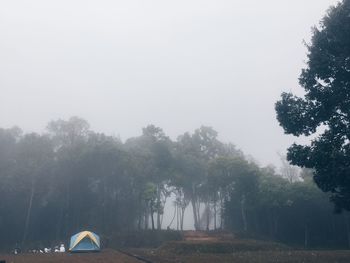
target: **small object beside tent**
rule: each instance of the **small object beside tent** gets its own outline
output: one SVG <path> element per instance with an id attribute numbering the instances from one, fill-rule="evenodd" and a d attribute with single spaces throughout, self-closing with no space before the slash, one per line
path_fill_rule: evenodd
<path id="1" fill-rule="evenodd" d="M 65 251 L 65 249 L 64 244 L 61 244 L 59 250 L 59 252 L 64 253 Z"/>
<path id="2" fill-rule="evenodd" d="M 71 252 L 93 252 L 100 251 L 100 239 L 98 235 L 92 232 L 88 231 L 82 231 L 72 236 L 70 241 L 69 250 Z"/>

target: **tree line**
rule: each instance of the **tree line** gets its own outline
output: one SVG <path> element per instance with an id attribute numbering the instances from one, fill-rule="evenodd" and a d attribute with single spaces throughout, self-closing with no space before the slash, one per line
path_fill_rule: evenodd
<path id="1" fill-rule="evenodd" d="M 172 228 L 183 230 L 186 208 L 190 208 L 195 230 L 228 230 L 246 236 L 252 236 L 278 240 L 300 246 L 346 246 L 349 235 L 348 218 L 344 215 L 334 215 L 327 195 L 318 190 L 312 180 L 312 170 L 303 169 L 301 175 L 291 175 L 288 163 L 279 173 L 272 166 L 259 167 L 232 144 L 220 142 L 216 131 L 210 127 L 202 126 L 191 133 L 186 132 L 175 140 L 170 139 L 161 128 L 151 125 L 143 128 L 140 136 L 127 139 L 124 143 L 118 138 L 95 132 L 90 129 L 88 122 L 78 117 L 73 117 L 67 120 L 50 121 L 44 133 L 23 133 L 20 128 L 0 129 L 0 245 L 4 247 L 18 243 L 23 246 L 37 242 L 49 243 L 55 240 L 65 240 L 73 234 L 83 229 L 89 229 L 106 236 L 121 232 L 129 232 L 146 229 L 157 230 L 168 228 L 163 222 L 165 202 L 172 200 L 174 212 Z"/>

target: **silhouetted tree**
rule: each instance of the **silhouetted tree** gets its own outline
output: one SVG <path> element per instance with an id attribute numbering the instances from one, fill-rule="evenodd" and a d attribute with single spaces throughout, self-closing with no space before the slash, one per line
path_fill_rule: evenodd
<path id="1" fill-rule="evenodd" d="M 318 127 L 322 127 L 319 136 L 312 140 L 311 145 L 307 146 L 294 144 L 289 148 L 287 158 L 295 165 L 314 169 L 314 179 L 319 188 L 331 194 L 331 199 L 339 212 L 343 209 L 350 210 L 350 132 L 350 29 L 350 0 L 343 0 L 334 7 L 330 8 L 318 27 L 313 28 L 312 42 L 308 46 L 308 56 L 307 65 L 300 75 L 300 83 L 305 91 L 304 97 L 299 97 L 289 93 L 283 93 L 281 100 L 276 103 L 277 118 L 286 133 L 296 135 L 310 135 L 316 133 Z"/>

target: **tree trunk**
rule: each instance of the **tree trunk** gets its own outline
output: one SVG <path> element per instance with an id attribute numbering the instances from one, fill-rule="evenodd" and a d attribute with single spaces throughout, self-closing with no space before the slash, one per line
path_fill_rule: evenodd
<path id="1" fill-rule="evenodd" d="M 186 208 L 181 207 L 181 215 L 180 228 L 182 232 L 183 230 L 184 217 L 184 213 Z"/>
<path id="2" fill-rule="evenodd" d="M 179 230 L 179 219 L 180 217 L 179 212 L 179 208 L 177 204 L 176 209 L 177 223 L 176 229 Z"/>
<path id="3" fill-rule="evenodd" d="M 217 228 L 217 204 L 215 200 L 214 202 L 214 230 L 218 229 Z"/>
<path id="4" fill-rule="evenodd" d="M 145 229 L 146 231 L 149 227 L 149 215 L 148 208 L 147 206 L 145 213 Z"/>
<path id="5" fill-rule="evenodd" d="M 224 226 L 224 199 L 221 193 L 220 196 L 220 229 L 222 230 Z"/>
<path id="6" fill-rule="evenodd" d="M 33 200 L 35 190 L 35 186 L 34 181 L 33 179 L 31 185 L 31 190 L 29 200 L 26 216 L 25 224 L 24 229 L 22 240 L 22 247 L 23 247 L 26 241 L 30 220 L 32 208 Z"/>
<path id="7" fill-rule="evenodd" d="M 142 218 L 141 213 L 139 213 L 138 220 L 138 230 L 141 230 L 141 222 Z"/>
<path id="8" fill-rule="evenodd" d="M 309 245 L 309 231 L 307 221 L 304 226 L 304 246 L 306 249 Z"/>
<path id="9" fill-rule="evenodd" d="M 68 181 L 66 190 L 65 211 L 63 220 L 64 224 L 64 228 L 63 232 L 64 236 L 68 236 L 69 229 L 70 223 L 70 208 L 71 204 L 70 199 L 70 195 L 71 183 L 69 179 Z"/>
<path id="10" fill-rule="evenodd" d="M 243 225 L 243 229 L 245 233 L 247 230 L 247 226 L 246 209 L 245 205 L 246 201 L 246 198 L 244 194 L 241 197 L 241 214 Z"/>
<path id="11" fill-rule="evenodd" d="M 276 213 L 273 218 L 274 218 L 274 229 L 273 227 L 274 233 L 274 237 L 277 238 L 278 236 L 278 225 L 279 219 L 277 215 L 277 213 Z"/>
<path id="12" fill-rule="evenodd" d="M 194 226 L 195 230 L 199 230 L 198 223 L 197 210 L 196 205 L 196 201 L 194 197 L 195 196 L 192 196 L 191 201 L 192 206 L 193 210 Z"/>
<path id="13" fill-rule="evenodd" d="M 106 195 L 107 189 L 106 180 L 104 176 L 103 179 L 103 194 L 102 215 L 102 224 L 103 222 L 102 229 L 103 233 L 107 233 L 106 215 L 107 213 L 107 200 Z"/>
<path id="14" fill-rule="evenodd" d="M 154 202 L 151 202 L 151 207 L 150 208 L 151 212 L 151 216 L 152 230 L 155 230 L 154 219 L 153 203 Z"/>
<path id="15" fill-rule="evenodd" d="M 157 203 L 159 207 L 158 206 L 157 213 L 157 229 L 160 230 L 161 228 L 160 210 L 161 202 L 161 195 L 160 186 L 158 183 L 157 188 Z"/>
<path id="16" fill-rule="evenodd" d="M 163 211 L 161 215 L 160 225 L 160 229 L 162 229 L 163 222 L 164 216 L 164 208 L 167 201 L 167 197 L 165 194 L 163 202 L 161 203 L 162 207 L 162 211 Z"/>
<path id="17" fill-rule="evenodd" d="M 58 218 L 57 226 L 56 231 L 56 240 L 59 240 L 61 238 L 62 224 L 64 212 L 64 205 L 62 202 L 60 212 Z"/>
<path id="18" fill-rule="evenodd" d="M 200 208 L 201 204 L 199 200 L 197 200 L 196 206 L 197 210 L 196 208 L 197 214 L 197 218 L 198 230 L 201 230 L 201 223 L 200 225 L 201 219 Z"/>
<path id="19" fill-rule="evenodd" d="M 171 221 L 167 227 L 167 229 L 170 229 L 170 227 L 172 224 L 175 218 L 177 209 L 177 205 L 175 205 L 174 213 Z"/>
<path id="20" fill-rule="evenodd" d="M 206 230 L 209 231 L 210 219 L 210 204 L 211 203 L 207 202 L 206 207 Z"/>
<path id="21" fill-rule="evenodd" d="M 348 248 L 350 248 L 350 228 L 349 219 L 349 215 L 346 211 L 345 213 L 346 213 L 344 217 L 345 218 L 345 222 L 346 226 L 347 234 Z"/>

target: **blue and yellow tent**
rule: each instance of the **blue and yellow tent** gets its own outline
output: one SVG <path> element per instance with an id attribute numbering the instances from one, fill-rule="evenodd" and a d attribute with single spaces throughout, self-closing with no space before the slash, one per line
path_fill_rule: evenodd
<path id="1" fill-rule="evenodd" d="M 98 235 L 92 232 L 88 231 L 83 231 L 76 234 L 71 237 L 70 242 L 69 251 L 72 252 L 79 252 L 100 251 L 100 239 Z"/>

